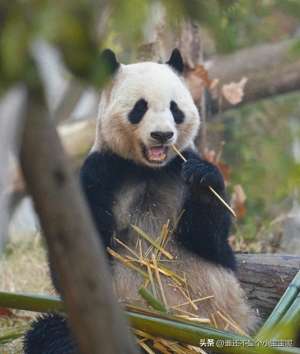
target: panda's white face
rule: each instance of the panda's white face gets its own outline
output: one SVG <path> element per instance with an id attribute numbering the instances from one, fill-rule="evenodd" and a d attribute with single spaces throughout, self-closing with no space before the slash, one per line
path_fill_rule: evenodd
<path id="1" fill-rule="evenodd" d="M 181 150 L 192 145 L 198 130 L 200 121 L 198 111 L 187 88 L 182 80 L 169 65 L 149 62 L 140 63 L 120 66 L 110 86 L 103 91 L 100 102 L 96 143 L 95 142 L 94 150 L 109 150 L 127 159 L 131 159 L 137 163 L 153 167 L 159 167 L 164 165 L 174 157 L 174 152 L 171 148 L 172 143 Z"/>

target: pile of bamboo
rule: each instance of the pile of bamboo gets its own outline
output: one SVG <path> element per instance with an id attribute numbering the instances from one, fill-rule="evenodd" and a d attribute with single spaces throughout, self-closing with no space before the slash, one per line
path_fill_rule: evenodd
<path id="1" fill-rule="evenodd" d="M 257 343 L 275 340 L 289 340 L 296 337 L 300 321 L 300 270 L 293 280 L 270 316 L 255 338 L 248 337 L 232 320 L 228 314 L 220 314 L 225 322 L 229 323 L 228 330 L 233 329 L 237 334 L 216 329 L 211 318 L 203 318 L 194 313 L 181 309 L 188 304 L 197 311 L 197 305 L 204 301 L 214 301 L 212 295 L 194 299 L 190 297 L 189 285 L 184 274 L 178 274 L 168 268 L 166 260 L 175 261 L 173 256 L 166 248 L 176 225 L 171 229 L 168 221 L 162 228 L 160 235 L 155 239 L 146 234 L 143 230 L 133 224 L 132 226 L 137 236 L 137 246 L 134 250 L 115 236 L 114 241 L 126 252 L 119 253 L 109 247 L 108 251 L 114 259 L 142 276 L 143 282 L 138 290 L 139 295 L 147 303 L 148 309 L 128 304 L 125 309 L 127 316 L 136 336 L 138 345 L 146 352 L 150 354 L 160 353 L 165 354 L 187 354 L 206 353 L 205 349 L 199 345 L 201 340 L 228 341 L 235 343 L 251 343 L 250 347 L 233 347 L 227 346 L 213 348 L 214 352 L 240 353 L 264 353 L 266 349 Z M 18 294 L 0 292 L 0 307 L 39 312 L 50 312 L 57 311 L 64 312 L 64 305 L 58 297 Z M 171 306 L 168 305 L 163 284 L 174 285 L 185 298 L 185 302 Z M 6 343 L 22 336 L 28 327 L 21 326 L 8 331 L 0 336 L 0 344 Z M 287 347 L 283 348 L 272 347 L 271 353 L 300 353 L 300 349 Z M 145 248 L 141 247 L 142 242 L 149 246 Z M 169 282 L 161 281 L 165 276 Z"/>

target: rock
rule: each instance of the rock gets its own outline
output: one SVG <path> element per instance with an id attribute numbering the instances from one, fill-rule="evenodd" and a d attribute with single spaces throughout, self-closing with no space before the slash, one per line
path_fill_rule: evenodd
<path id="1" fill-rule="evenodd" d="M 280 251 L 284 253 L 298 255 L 300 254 L 300 206 L 298 202 L 294 202 L 294 206 L 287 216 L 286 220 L 283 227 L 283 233 L 280 246 Z"/>

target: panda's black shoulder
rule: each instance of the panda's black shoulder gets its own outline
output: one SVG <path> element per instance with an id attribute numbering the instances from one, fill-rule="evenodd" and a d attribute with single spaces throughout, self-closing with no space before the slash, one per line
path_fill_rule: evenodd
<path id="1" fill-rule="evenodd" d="M 119 169 L 121 161 L 116 154 L 104 153 L 95 151 L 88 155 L 83 164 L 80 170 L 80 179 L 85 182 L 92 181 L 105 177 L 109 174 L 111 175 L 111 170 L 115 169 Z"/>
<path id="2" fill-rule="evenodd" d="M 85 191 L 86 191 L 94 185 L 103 186 L 107 188 L 112 187 L 120 186 L 124 180 L 136 170 L 136 166 L 129 160 L 127 160 L 114 153 L 110 152 L 100 152 L 96 151 L 89 154 L 82 166 L 80 172 L 80 181 Z"/>
<path id="3" fill-rule="evenodd" d="M 142 180 L 150 178 L 158 178 L 162 175 L 168 173 L 180 173 L 182 164 L 182 160 L 180 157 L 176 157 L 169 162 L 165 167 L 155 169 L 142 165 L 137 165 L 134 161 L 125 159 L 115 153 L 107 152 L 96 152 L 91 153 L 86 159 L 83 164 L 80 171 L 80 179 L 82 184 L 86 186 L 97 181 L 97 183 L 110 182 L 110 184 L 120 184 L 125 178 L 132 176 Z M 185 152 L 186 157 L 191 156 L 196 156 L 197 154 L 187 149 Z"/>

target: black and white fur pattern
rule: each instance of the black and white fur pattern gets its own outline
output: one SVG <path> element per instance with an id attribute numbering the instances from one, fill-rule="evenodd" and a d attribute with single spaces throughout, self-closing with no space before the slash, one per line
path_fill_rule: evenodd
<path id="1" fill-rule="evenodd" d="M 224 314 L 230 314 L 232 321 L 245 331 L 251 331 L 255 325 L 256 319 L 235 276 L 235 260 L 234 255 L 228 243 L 228 236 L 231 222 L 229 212 L 209 191 L 208 186 L 213 187 L 222 197 L 226 198 L 223 178 L 217 167 L 202 159 L 195 150 L 193 142 L 199 128 L 200 119 L 192 98 L 179 74 L 184 68 L 179 50 L 175 50 L 167 64 L 147 62 L 128 65 L 119 64 L 111 51 L 104 52 L 115 71 L 113 80 L 102 93 L 100 102 L 96 140 L 91 153 L 87 158 L 81 170 L 81 182 L 96 226 L 103 244 L 117 250 L 121 255 L 124 250 L 114 240 L 115 235 L 138 253 L 137 236 L 131 225 L 136 225 L 153 238 L 159 237 L 163 224 L 169 221 L 171 228 L 177 226 L 170 238 L 167 249 L 175 258 L 174 262 L 166 263 L 169 268 L 185 276 L 189 285 L 191 298 L 214 296 L 199 305 L 196 313 L 200 316 L 209 318 L 218 311 Z M 136 304 L 142 301 L 137 292 L 143 281 L 139 274 L 112 260 L 115 290 L 121 301 Z M 44 346 L 40 354 L 73 354 L 73 341 L 64 334 L 61 340 L 65 349 L 65 342 L 70 341 L 69 351 L 63 350 L 59 346 L 60 340 L 57 335 L 48 349 Z M 179 289 L 169 286 L 168 281 L 162 277 L 167 302 L 169 306 L 185 303 L 186 299 Z M 39 325 L 36 323 L 25 339 L 25 354 L 35 354 Z M 61 325 L 62 333 L 66 333 L 66 324 L 52 315 L 40 320 L 41 325 L 50 327 Z M 188 161 L 184 163 L 169 146 L 174 143 Z M 228 323 L 215 314 L 214 318 L 219 328 L 228 328 Z M 181 309 L 191 312 L 196 312 L 189 304 Z M 144 251 L 150 246 L 141 240 L 141 246 Z M 177 222 L 182 210 L 184 210 L 178 224 Z M 60 331 L 55 327 L 55 334 Z M 236 329 L 229 326 L 230 331 Z"/>

